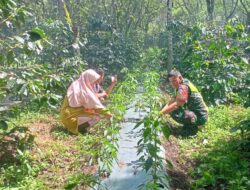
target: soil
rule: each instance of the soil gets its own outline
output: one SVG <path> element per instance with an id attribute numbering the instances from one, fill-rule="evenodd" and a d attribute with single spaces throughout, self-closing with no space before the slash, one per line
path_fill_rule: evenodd
<path id="1" fill-rule="evenodd" d="M 172 164 L 172 167 L 169 166 L 167 172 L 170 177 L 170 184 L 171 190 L 187 190 L 191 189 L 190 186 L 190 181 L 192 181 L 191 177 L 188 173 L 189 168 L 191 168 L 195 165 L 191 161 L 180 152 L 180 148 L 178 144 L 177 140 L 174 136 L 170 136 L 169 140 L 165 141 L 163 145 L 163 146 L 165 150 L 165 156 L 166 160 Z"/>
<path id="2" fill-rule="evenodd" d="M 90 156 L 86 155 L 79 157 L 74 156 L 78 151 L 75 146 L 78 136 L 72 135 L 68 136 L 66 140 L 62 138 L 56 138 L 51 134 L 55 130 L 64 130 L 64 129 L 56 125 L 56 119 L 50 118 L 48 122 L 41 121 L 40 123 L 39 121 L 26 125 L 34 136 L 35 134 L 35 145 L 32 150 L 31 154 L 36 162 L 40 162 L 47 163 L 48 167 L 47 166 L 43 169 L 39 173 L 37 177 L 46 183 L 47 188 L 52 189 L 64 189 L 64 185 L 66 184 L 69 177 L 75 174 L 83 173 L 85 175 L 90 174 L 94 174 L 97 170 L 97 165 L 93 164 L 92 165 L 88 165 L 89 160 L 91 159 Z M 77 189 L 86 189 L 82 183 L 81 187 L 77 187 Z M 60 147 L 66 149 L 63 154 L 60 150 Z M 58 151 L 55 147 L 54 146 L 58 147 Z M 64 132 L 67 133 L 66 129 Z"/>

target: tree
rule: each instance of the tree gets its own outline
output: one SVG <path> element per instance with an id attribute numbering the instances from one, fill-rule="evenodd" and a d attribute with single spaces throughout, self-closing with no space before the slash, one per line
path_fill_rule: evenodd
<path id="1" fill-rule="evenodd" d="M 167 32 L 166 30 L 167 34 L 167 70 L 170 71 L 172 69 L 173 65 L 173 44 L 172 39 L 173 41 L 172 32 L 172 11 L 173 1 L 171 0 L 167 0 Z"/>
<path id="2" fill-rule="evenodd" d="M 210 24 L 213 22 L 214 16 L 214 0 L 206 0 L 207 8 L 208 16 L 208 20 Z"/>
<path id="3" fill-rule="evenodd" d="M 247 18 L 246 21 L 246 25 L 249 26 L 250 24 L 250 13 L 249 0 L 240 0 L 240 2 L 243 8 L 244 14 L 246 14 Z"/>
<path id="4" fill-rule="evenodd" d="M 238 4 L 238 0 L 234 1 L 234 0 L 231 1 L 231 9 L 229 13 L 228 11 L 227 4 L 226 0 L 223 0 L 224 15 L 226 21 L 227 21 L 234 15 L 236 8 Z"/>

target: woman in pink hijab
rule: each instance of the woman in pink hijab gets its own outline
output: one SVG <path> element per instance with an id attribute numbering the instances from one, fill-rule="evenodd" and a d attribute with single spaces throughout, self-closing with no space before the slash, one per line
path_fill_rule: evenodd
<path id="1" fill-rule="evenodd" d="M 100 119 L 101 114 L 109 118 L 113 115 L 104 111 L 105 107 L 101 103 L 94 90 L 94 85 L 99 83 L 100 79 L 101 81 L 103 77 L 91 69 L 87 69 L 89 70 L 84 71 L 78 79 L 72 82 L 67 91 L 67 94 L 62 105 L 60 113 L 60 118 L 65 127 L 73 134 L 78 134 L 79 132 L 84 130 L 82 126 L 92 126 L 97 123 Z"/>

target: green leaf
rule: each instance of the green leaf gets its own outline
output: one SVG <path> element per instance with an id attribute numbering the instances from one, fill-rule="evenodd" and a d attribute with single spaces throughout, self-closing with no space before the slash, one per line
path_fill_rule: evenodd
<path id="1" fill-rule="evenodd" d="M 248 64 L 248 59 L 243 57 L 241 57 L 242 61 L 246 64 Z"/>
<path id="2" fill-rule="evenodd" d="M 17 6 L 16 2 L 12 0 L 9 0 L 9 2 L 7 2 L 13 6 Z M 6 1 L 5 0 L 5 2 L 6 2 Z"/>
<path id="3" fill-rule="evenodd" d="M 69 25 L 72 26 L 72 22 L 70 14 L 67 8 L 67 6 L 65 2 L 63 2 L 64 5 L 65 17 L 66 20 Z"/>
<path id="4" fill-rule="evenodd" d="M 244 31 L 245 28 L 243 24 L 241 23 L 240 22 L 237 26 L 237 30 L 238 29 L 242 31 Z"/>
<path id="5" fill-rule="evenodd" d="M 154 121 L 153 127 L 155 128 L 159 126 L 159 124 L 160 124 L 158 120 Z"/>
<path id="6" fill-rule="evenodd" d="M 149 144 L 147 145 L 149 153 L 152 157 L 156 157 L 157 153 L 157 147 L 151 144 Z"/>
<path id="7" fill-rule="evenodd" d="M 42 39 L 46 38 L 46 34 L 45 33 L 42 29 L 38 28 L 34 28 L 33 27 L 32 32 L 36 33 L 41 36 Z"/>
<path id="8" fill-rule="evenodd" d="M 10 64 L 14 62 L 14 52 L 13 51 L 9 51 L 7 54 L 7 62 Z"/>
<path id="9" fill-rule="evenodd" d="M 230 25 L 226 25 L 225 28 L 228 34 L 231 35 L 233 35 L 231 34 L 236 32 L 235 28 L 232 28 L 234 27 Z"/>
<path id="10" fill-rule="evenodd" d="M 146 139 L 151 135 L 151 129 L 149 128 L 146 128 L 144 131 L 143 135 L 145 140 Z"/>
<path id="11" fill-rule="evenodd" d="M 30 39 L 32 42 L 40 40 L 46 38 L 46 35 L 44 31 L 38 28 L 33 28 L 32 31 L 28 32 L 29 36 L 30 34 Z"/>
<path id="12" fill-rule="evenodd" d="M 147 127 L 149 127 L 151 123 L 151 119 L 149 118 L 145 118 L 144 122 L 144 126 Z"/>
<path id="13" fill-rule="evenodd" d="M 163 128 L 162 126 L 162 131 L 165 138 L 168 139 L 170 135 L 170 130 L 168 126 L 164 126 Z"/>
<path id="14" fill-rule="evenodd" d="M 138 128 L 140 125 L 144 123 L 144 120 L 139 121 L 135 126 L 134 129 Z"/>
<path id="15" fill-rule="evenodd" d="M 5 130 L 9 129 L 8 128 L 8 125 L 6 121 L 2 120 L 0 120 L 0 129 Z"/>
<path id="16" fill-rule="evenodd" d="M 37 41 L 42 39 L 42 38 L 38 33 L 34 32 L 30 31 L 32 32 L 28 32 L 30 36 L 29 37 L 32 42 Z"/>
<path id="17" fill-rule="evenodd" d="M 152 167 L 153 163 L 153 159 L 150 157 L 149 156 L 145 163 L 145 168 L 146 172 Z"/>
<path id="18" fill-rule="evenodd" d="M 173 169 L 174 168 L 173 164 L 170 160 L 166 159 L 166 162 L 169 169 Z"/>
<path id="19" fill-rule="evenodd" d="M 20 149 L 17 149 L 18 154 L 21 156 L 25 155 L 24 154 Z"/>

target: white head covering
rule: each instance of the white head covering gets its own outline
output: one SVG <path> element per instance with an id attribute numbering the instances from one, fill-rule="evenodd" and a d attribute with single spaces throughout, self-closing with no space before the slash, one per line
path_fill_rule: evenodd
<path id="1" fill-rule="evenodd" d="M 67 95 L 70 107 L 82 107 L 90 109 L 94 108 L 96 109 L 100 109 L 104 108 L 104 107 L 98 98 L 95 94 L 93 87 L 93 83 L 100 78 L 100 75 L 93 70 L 92 69 L 88 69 L 82 73 L 80 77 L 71 84 L 67 91 Z"/>

